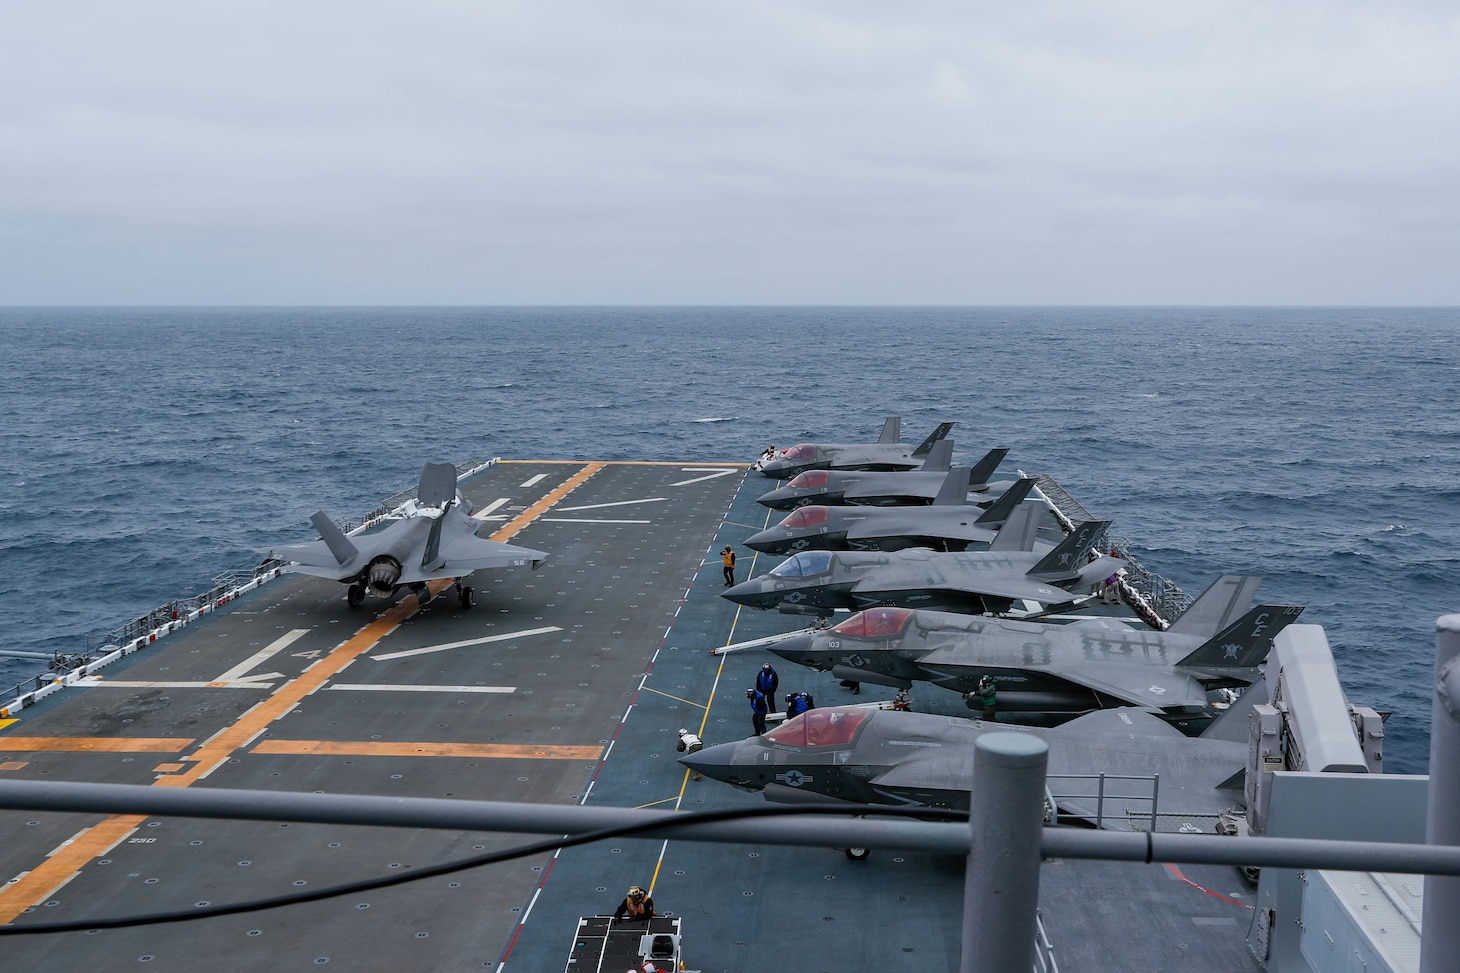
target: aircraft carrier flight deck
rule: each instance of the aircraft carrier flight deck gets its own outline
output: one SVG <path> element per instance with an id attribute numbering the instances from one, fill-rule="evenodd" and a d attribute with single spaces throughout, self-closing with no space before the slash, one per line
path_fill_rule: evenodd
<path id="1" fill-rule="evenodd" d="M 463 495 L 494 518 L 482 534 L 549 553 L 540 570 L 480 570 L 472 609 L 443 594 L 420 608 L 413 594 L 348 608 L 342 584 L 288 573 L 0 723 L 0 775 L 9 778 L 684 809 L 764 806 L 763 797 L 691 775 L 676 759 L 679 727 L 697 732 L 708 745 L 747 737 L 752 727 L 745 693 L 767 652 L 710 655 L 708 650 L 805 626 L 797 617 L 742 608 L 725 600 L 719 551 L 729 544 L 738 552 L 737 578 L 763 573 L 780 558 L 757 557 L 740 542 L 783 516 L 754 502 L 772 483 L 740 464 L 501 461 L 461 481 Z M 618 839 L 316 903 L 149 927 L 12 937 L 1 946 L 7 969 L 194 971 L 564 969 L 580 916 L 610 914 L 633 884 L 651 890 L 660 913 L 682 917 L 684 961 L 695 970 L 951 970 L 959 966 L 964 860 L 881 850 L 858 862 L 833 850 Z M 408 870 L 531 842 L 523 835 L 0 810 L 0 922 L 22 924 L 172 911 L 275 896 Z M 1041 875 L 1042 918 L 1063 973 L 1103 970 L 1260 971 L 1244 940 L 1253 898 L 1232 868 L 1047 861 Z M 782 691 L 810 689 L 821 707 L 858 701 L 835 677 L 776 660 Z"/>

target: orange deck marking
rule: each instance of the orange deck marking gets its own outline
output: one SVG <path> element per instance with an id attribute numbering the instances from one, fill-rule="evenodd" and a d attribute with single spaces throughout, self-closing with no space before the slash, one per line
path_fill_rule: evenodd
<path id="1" fill-rule="evenodd" d="M 0 737 L 0 749 L 9 752 L 158 752 L 171 753 L 181 751 L 196 742 L 191 738 L 64 737 Z"/>
<path id="2" fill-rule="evenodd" d="M 185 765 L 181 763 L 162 763 L 153 768 L 154 772 L 163 773 L 173 773 L 183 769 Z"/>
<path id="3" fill-rule="evenodd" d="M 7 761 L 0 764 L 0 771 L 12 771 L 19 770 L 28 765 L 29 761 Z"/>
<path id="4" fill-rule="evenodd" d="M 105 853 L 124 839 L 147 819 L 143 815 L 114 815 L 79 834 L 68 843 L 63 845 L 41 864 L 8 886 L 0 887 L 0 922 L 8 923 L 27 908 L 44 898 L 67 881 L 90 860 Z"/>
<path id="5" fill-rule="evenodd" d="M 187 771 L 158 778 L 153 786 L 185 787 L 206 776 L 264 731 L 267 726 L 370 649 L 420 609 L 416 598 L 412 594 L 379 616 L 307 670 L 241 716 L 184 759 L 193 764 Z M 0 890 L 0 923 L 7 923 L 65 883 L 91 859 L 105 853 L 142 822 L 146 817 L 114 815 L 83 831 L 35 869 Z M 607 464 L 591 463 L 490 537 L 501 542 L 511 537 Z M 433 597 L 452 584 L 443 579 L 427 585 Z M 167 752 L 181 749 L 194 741 L 166 739 Z M 56 740 L 64 738 L 0 738 L 6 745 L 19 740 Z M 107 738 L 79 738 L 136 745 L 137 739 L 114 741 Z"/>
<path id="6" fill-rule="evenodd" d="M 540 759 L 597 760 L 603 751 L 603 746 L 514 745 L 421 742 L 265 740 L 250 751 L 255 754 L 296 754 L 362 756 L 408 756 Z"/>

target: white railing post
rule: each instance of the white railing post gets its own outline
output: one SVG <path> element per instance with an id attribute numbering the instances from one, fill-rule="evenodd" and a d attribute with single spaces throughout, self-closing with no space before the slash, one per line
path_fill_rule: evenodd
<path id="1" fill-rule="evenodd" d="M 1460 846 L 1460 614 L 1448 614 L 1437 619 L 1435 681 L 1432 715 L 1427 826 L 1427 844 Z M 1421 946 L 1420 973 L 1444 973 L 1455 969 L 1456 956 L 1460 954 L 1460 924 L 1454 920 L 1460 913 L 1460 878 L 1430 875 L 1425 878 Z"/>

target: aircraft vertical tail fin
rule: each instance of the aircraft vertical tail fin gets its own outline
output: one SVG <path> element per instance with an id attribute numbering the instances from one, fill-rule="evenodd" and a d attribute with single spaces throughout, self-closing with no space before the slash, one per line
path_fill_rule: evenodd
<path id="1" fill-rule="evenodd" d="M 1206 668 L 1254 668 L 1264 661 L 1271 649 L 1273 637 L 1298 618 L 1304 608 L 1300 606 L 1258 605 L 1177 662 L 1177 666 L 1188 666 Z"/>
<path id="2" fill-rule="evenodd" d="M 1027 477 L 1019 480 L 1012 486 L 1008 488 L 1002 496 L 992 504 L 987 509 L 974 523 L 981 526 L 994 527 L 1004 523 L 1028 496 L 1036 482 L 1035 478 Z"/>
<path id="3" fill-rule="evenodd" d="M 322 539 L 339 564 L 343 565 L 348 563 L 358 556 L 358 550 L 355 546 L 324 511 L 318 511 L 310 518 L 310 522 L 319 532 Z"/>
<path id="4" fill-rule="evenodd" d="M 1218 578 L 1171 624 L 1167 631 L 1172 634 L 1210 637 L 1223 630 L 1241 615 L 1249 607 L 1261 581 L 1261 577 L 1224 575 Z"/>
<path id="5" fill-rule="evenodd" d="M 454 465 L 427 463 L 423 468 L 417 491 L 417 501 L 424 506 L 442 506 L 456 498 L 457 471 Z"/>
<path id="6" fill-rule="evenodd" d="M 932 501 L 932 505 L 967 505 L 968 483 L 970 469 L 965 467 L 957 467 L 949 470 L 938 492 Z"/>
<path id="7" fill-rule="evenodd" d="M 878 444 L 895 444 L 901 441 L 901 416 L 890 416 L 886 420 L 878 440 Z"/>
<path id="8" fill-rule="evenodd" d="M 969 480 L 970 484 L 970 490 L 982 490 L 987 488 L 989 480 L 1009 451 L 1007 448 L 996 448 L 988 451 L 985 455 L 972 469 Z"/>
<path id="9" fill-rule="evenodd" d="M 953 440 L 943 439 L 934 444 L 924 459 L 920 470 L 926 472 L 945 472 L 951 468 L 951 462 L 954 445 Z"/>
<path id="10" fill-rule="evenodd" d="M 1010 514 L 991 542 L 988 551 L 1027 552 L 1032 551 L 1037 534 L 1038 520 L 1043 511 L 1043 505 L 1020 503 Z"/>
<path id="11" fill-rule="evenodd" d="M 1076 576 L 1086 560 L 1088 553 L 1105 532 L 1112 522 L 1107 521 L 1088 521 L 1078 525 L 1048 554 L 1026 573 L 1030 575 L 1050 575 L 1062 578 Z"/>
<path id="12" fill-rule="evenodd" d="M 927 454 L 935 443 L 947 437 L 953 426 L 954 422 L 946 422 L 940 424 L 912 453 L 912 457 L 921 457 Z"/>

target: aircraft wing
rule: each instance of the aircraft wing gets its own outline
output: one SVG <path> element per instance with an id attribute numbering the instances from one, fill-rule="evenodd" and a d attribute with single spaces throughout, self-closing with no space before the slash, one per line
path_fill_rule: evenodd
<path id="1" fill-rule="evenodd" d="M 1095 665 L 1078 665 L 1062 666 L 1057 663 L 1038 667 L 1072 683 L 1087 687 L 1103 695 L 1114 697 L 1134 706 L 1163 708 L 1182 705 L 1206 705 L 1206 693 L 1199 682 L 1190 676 L 1157 666 L 1115 661 L 1102 661 Z"/>
<path id="2" fill-rule="evenodd" d="M 260 550 L 291 563 L 285 570 L 338 581 L 354 577 L 378 554 L 391 553 L 419 542 L 413 536 L 422 532 L 424 526 L 417 518 L 390 521 L 382 530 L 349 538 L 338 554 L 328 541 L 322 540 L 297 544 L 279 545 Z M 338 532 L 322 513 L 315 515 L 314 521 L 320 530 Z"/>
<path id="3" fill-rule="evenodd" d="M 850 591 L 852 598 L 867 599 L 872 606 L 881 602 L 878 592 L 913 591 L 929 591 L 1033 601 L 1046 605 L 1066 602 L 1075 597 L 1068 591 L 1031 580 L 1027 575 L 989 573 L 974 581 L 966 582 L 955 579 L 924 577 L 911 577 L 903 579 L 880 579 L 874 576 L 860 579 Z"/>
<path id="4" fill-rule="evenodd" d="M 479 569 L 520 566 L 537 567 L 548 555 L 544 552 L 477 537 L 475 531 L 481 525 L 453 506 L 434 522 L 424 544 L 405 565 L 401 580 L 402 584 L 438 579 L 463 577 Z"/>

